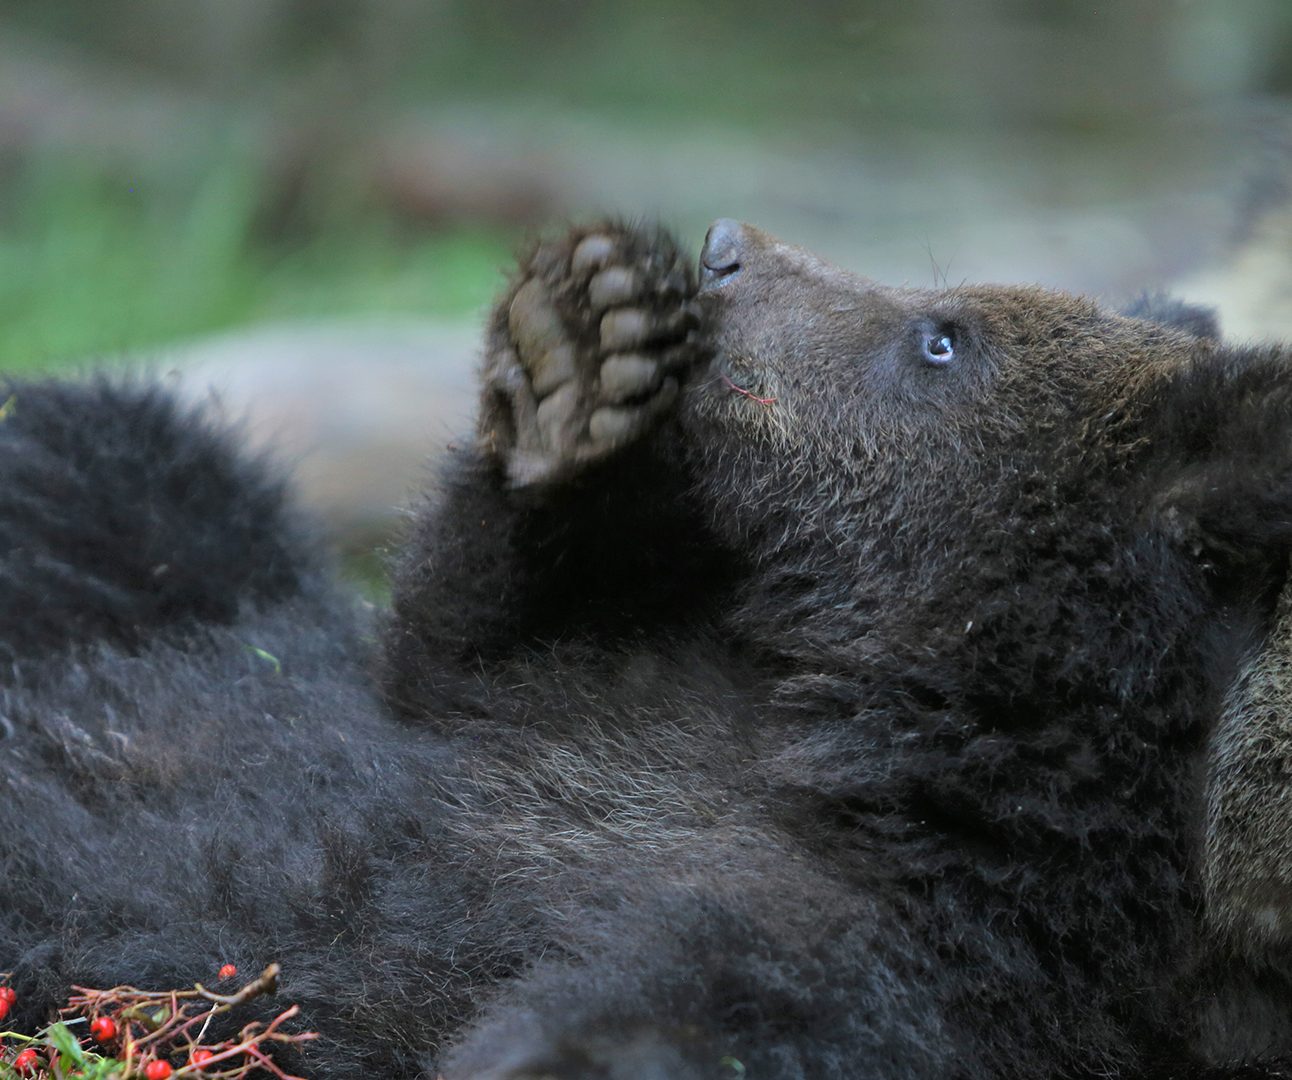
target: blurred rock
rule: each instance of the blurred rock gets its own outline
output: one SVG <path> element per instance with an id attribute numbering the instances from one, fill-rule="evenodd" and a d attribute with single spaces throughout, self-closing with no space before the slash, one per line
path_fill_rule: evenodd
<path id="1" fill-rule="evenodd" d="M 1174 289 L 1182 298 L 1210 305 L 1218 310 L 1222 332 L 1226 338 L 1238 341 L 1292 341 L 1292 116 L 1287 103 L 1270 101 L 1253 111 L 1249 124 L 1253 151 L 1244 162 L 1244 183 L 1230 210 L 1229 241 L 1217 257 L 1175 283 Z"/>
<path id="2" fill-rule="evenodd" d="M 421 484 L 425 469 L 457 434 L 469 430 L 474 409 L 473 373 L 480 330 L 475 325 L 414 319 L 345 320 L 264 325 L 172 348 L 146 362 L 183 397 L 242 427 L 251 446 L 269 451 L 288 466 L 307 504 L 324 518 L 339 548 L 355 551 L 383 541 Z"/>
<path id="3" fill-rule="evenodd" d="M 1216 264 L 1181 280 L 1173 290 L 1184 299 L 1211 306 L 1217 310 L 1223 337 L 1235 341 L 1292 341 L 1292 205 L 1265 212 L 1258 227 Z"/>

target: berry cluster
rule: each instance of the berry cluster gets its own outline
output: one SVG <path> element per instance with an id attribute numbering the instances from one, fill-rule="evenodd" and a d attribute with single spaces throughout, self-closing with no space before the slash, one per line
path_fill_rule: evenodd
<path id="1" fill-rule="evenodd" d="M 271 1059 L 272 1044 L 301 1044 L 316 1037 L 314 1033 L 281 1030 L 299 1011 L 296 1005 L 284 1010 L 267 1023 L 247 1022 L 236 1035 L 219 1041 L 205 1041 L 212 1022 L 246 1002 L 275 991 L 279 966 L 271 965 L 255 979 L 231 993 L 221 993 L 197 983 L 191 990 L 155 992 L 124 986 L 102 991 L 77 987 L 58 1021 L 33 1037 L 15 1032 L 0 1032 L 7 1045 L 0 1046 L 0 1080 L 172 1080 L 242 1080 L 258 1070 L 280 1080 L 301 1080 L 288 1075 Z M 0 974 L 0 1021 L 7 1015 L 19 999 Z M 235 965 L 224 964 L 217 978 L 223 982 L 237 975 Z M 78 1037 L 74 1030 L 83 1026 L 89 1033 Z"/>

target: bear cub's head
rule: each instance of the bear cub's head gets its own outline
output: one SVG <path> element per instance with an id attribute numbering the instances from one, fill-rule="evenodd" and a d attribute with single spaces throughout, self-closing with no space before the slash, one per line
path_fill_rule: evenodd
<path id="1" fill-rule="evenodd" d="M 719 507 L 720 524 L 754 546 L 815 548 L 845 555 L 852 570 L 909 597 L 925 579 L 1010 550 L 1023 560 L 1077 533 L 1113 529 L 1169 544 L 1208 567 L 1274 555 L 1290 531 L 1281 516 L 1288 495 L 1288 439 L 1290 367 L 1279 350 L 1232 350 L 1218 342 L 1209 313 L 1153 296 L 1120 314 L 1089 299 L 1035 287 L 965 286 L 937 290 L 883 287 L 744 224 L 723 220 L 711 226 L 701 255 L 699 299 L 708 354 L 683 395 L 682 422 L 690 430 L 700 476 Z"/>

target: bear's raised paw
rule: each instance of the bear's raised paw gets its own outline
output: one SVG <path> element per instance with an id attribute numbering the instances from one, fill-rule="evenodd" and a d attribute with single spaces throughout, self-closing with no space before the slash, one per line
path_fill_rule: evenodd
<path id="1" fill-rule="evenodd" d="M 612 224 L 574 230 L 560 239 L 541 243 L 523 263 L 515 284 L 498 305 L 491 320 L 480 434 L 487 451 L 501 458 L 513 485 L 524 486 L 560 481 L 632 443 L 654 427 L 677 400 L 679 375 L 696 359 L 695 277 L 686 259 L 663 233 Z"/>

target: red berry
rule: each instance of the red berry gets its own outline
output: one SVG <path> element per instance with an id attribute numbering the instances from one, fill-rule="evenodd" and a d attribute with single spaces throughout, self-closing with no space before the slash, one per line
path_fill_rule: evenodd
<path id="1" fill-rule="evenodd" d="M 13 1068 L 22 1075 L 30 1075 L 35 1072 L 38 1061 L 36 1049 L 28 1048 L 21 1051 L 15 1058 L 13 1062 Z"/>
<path id="2" fill-rule="evenodd" d="M 168 1062 L 161 1060 L 153 1060 L 148 1063 L 144 1070 L 144 1074 L 147 1080 L 168 1080 L 172 1073 L 172 1069 Z"/>
<path id="3" fill-rule="evenodd" d="M 0 1000 L 10 1005 L 14 1004 L 17 999 L 16 993 L 12 987 L 8 986 L 0 986 Z"/>
<path id="4" fill-rule="evenodd" d="M 198 1048 L 193 1051 L 191 1055 L 191 1061 L 194 1066 L 200 1068 L 209 1062 L 215 1056 L 213 1051 L 205 1048 Z"/>
<path id="5" fill-rule="evenodd" d="M 10 1010 L 10 1003 L 7 999 L 0 998 L 0 1020 L 3 1020 Z"/>
<path id="6" fill-rule="evenodd" d="M 90 1026 L 91 1035 L 100 1043 L 108 1043 L 117 1036 L 117 1025 L 111 1017 L 101 1016 L 93 1021 Z"/>
<path id="7" fill-rule="evenodd" d="M 218 975 L 219 979 L 231 978 L 237 975 L 237 968 L 234 964 L 226 963 L 220 967 Z"/>

